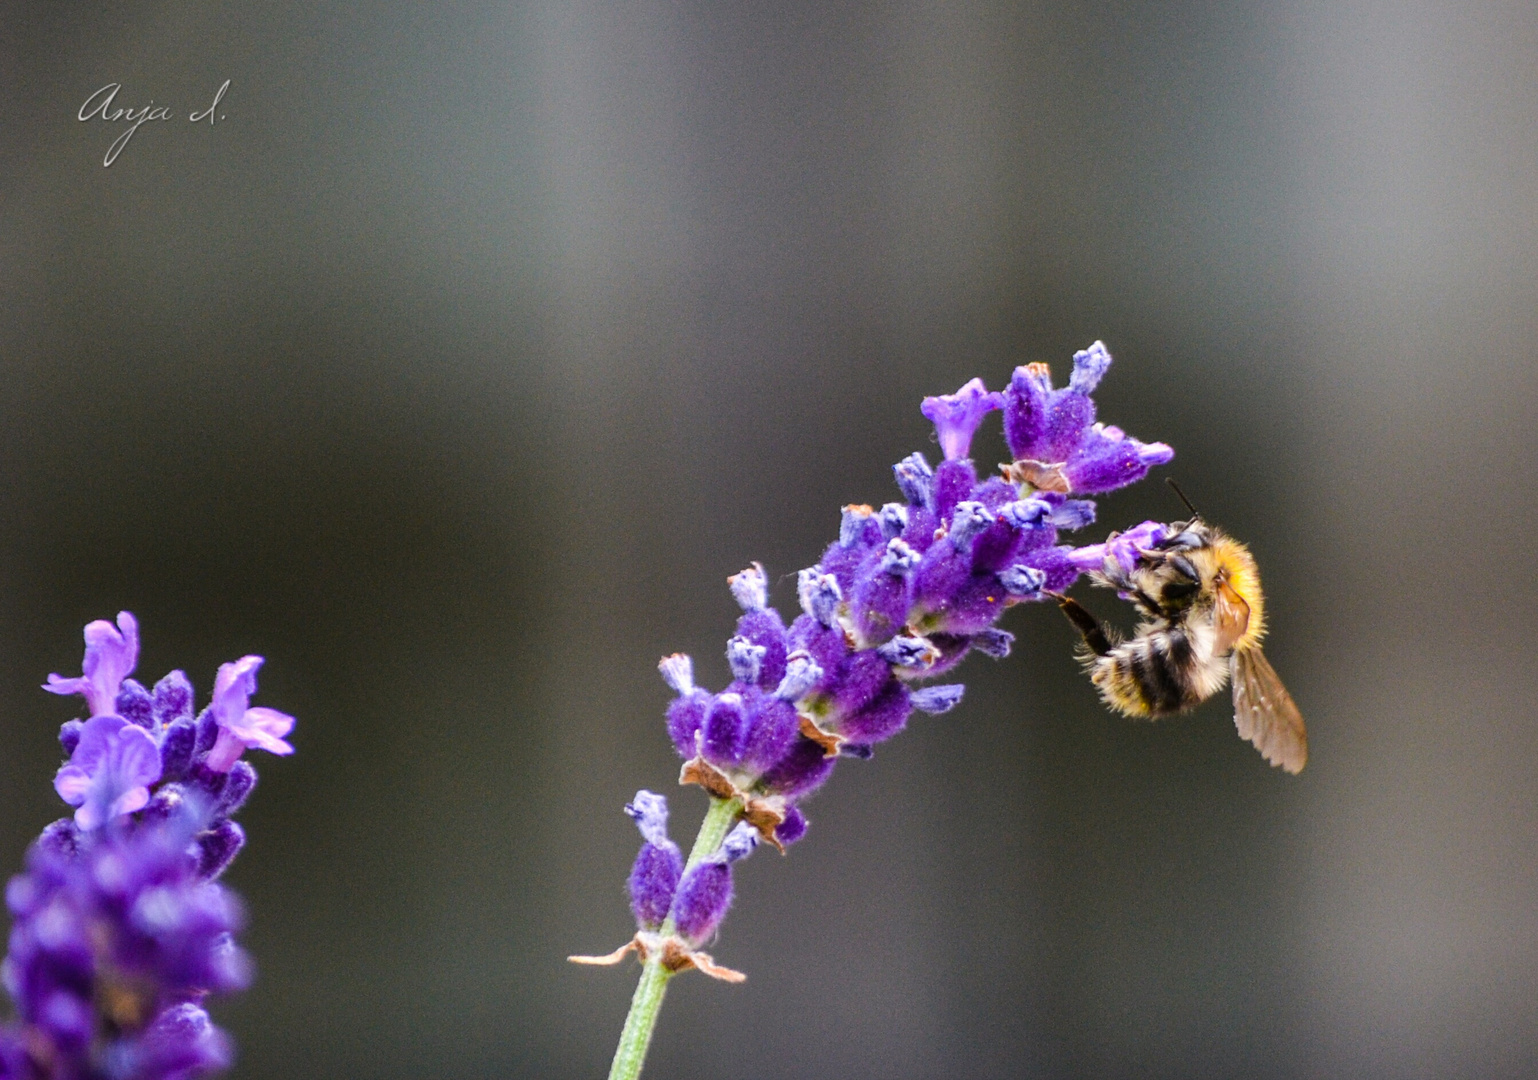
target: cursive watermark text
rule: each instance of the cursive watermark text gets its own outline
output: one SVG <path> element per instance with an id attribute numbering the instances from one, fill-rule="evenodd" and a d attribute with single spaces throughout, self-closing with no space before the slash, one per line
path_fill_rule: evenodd
<path id="1" fill-rule="evenodd" d="M 120 82 L 110 82 L 91 94 L 78 110 L 77 119 L 82 122 L 99 119 L 105 122 L 122 122 L 126 127 L 109 147 L 103 161 L 104 167 L 110 167 L 140 127 L 145 123 L 172 120 L 170 105 L 155 106 L 154 101 L 137 109 L 113 106 L 115 99 L 122 87 Z M 228 79 L 218 88 L 207 110 L 196 110 L 189 114 L 189 122 L 200 123 L 206 119 L 211 126 L 215 124 L 217 110 L 232 81 Z M 217 120 L 225 119 L 224 114 L 218 113 Z"/>

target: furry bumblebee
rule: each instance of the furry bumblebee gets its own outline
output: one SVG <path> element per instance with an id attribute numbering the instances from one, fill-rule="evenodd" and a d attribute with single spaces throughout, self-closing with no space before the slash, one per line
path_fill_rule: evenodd
<path id="1" fill-rule="evenodd" d="M 1268 762 L 1296 775 L 1306 764 L 1307 744 L 1304 718 L 1258 645 L 1264 633 L 1264 602 L 1255 561 L 1245 546 L 1202 520 L 1194 509 L 1191 520 L 1162 527 L 1162 536 L 1147 547 L 1134 546 L 1135 558 L 1130 569 L 1115 557 L 1106 557 L 1103 568 L 1090 574 L 1095 584 L 1113 588 L 1136 605 L 1145 618 L 1129 640 L 1115 641 L 1087 610 L 1066 595 L 1056 597 L 1065 613 L 1084 638 L 1084 665 L 1105 702 L 1117 711 L 1134 718 L 1156 718 L 1188 710 L 1220 691 L 1226 682 L 1232 682 L 1236 725 L 1241 736 L 1253 743 Z"/>

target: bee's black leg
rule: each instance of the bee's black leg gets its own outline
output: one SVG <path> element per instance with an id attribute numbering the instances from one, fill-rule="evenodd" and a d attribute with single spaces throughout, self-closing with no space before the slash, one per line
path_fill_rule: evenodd
<path id="1" fill-rule="evenodd" d="M 1092 614 L 1071 598 L 1060 594 L 1051 594 L 1058 602 L 1065 615 L 1080 633 L 1089 649 L 1098 656 L 1104 656 L 1110 653 L 1111 645 L 1102 627 Z"/>

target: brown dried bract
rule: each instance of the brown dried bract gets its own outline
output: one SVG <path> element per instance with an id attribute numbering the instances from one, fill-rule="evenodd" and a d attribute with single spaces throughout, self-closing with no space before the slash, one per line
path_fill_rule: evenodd
<path id="1" fill-rule="evenodd" d="M 574 955 L 567 958 L 569 962 L 587 965 L 615 965 L 634 950 L 643 964 L 655 955 L 664 969 L 674 974 L 694 968 L 713 978 L 733 983 L 745 982 L 745 974 L 717 964 L 709 954 L 689 948 L 683 940 L 673 935 L 664 936 L 644 931 L 637 933 L 632 940 L 613 952 L 602 956 L 586 956 Z"/>
<path id="2" fill-rule="evenodd" d="M 1023 459 L 1000 465 L 1001 473 L 1006 480 L 1017 485 L 1029 485 L 1036 490 L 1064 494 L 1071 493 L 1071 485 L 1064 472 L 1064 463 L 1053 464 L 1030 459 Z"/>
<path id="3" fill-rule="evenodd" d="M 836 733 L 829 732 L 822 728 L 812 719 L 804 715 L 798 715 L 800 734 L 823 748 L 825 757 L 835 757 L 839 755 L 841 747 L 846 740 L 843 736 Z"/>
<path id="4" fill-rule="evenodd" d="M 697 784 L 713 797 L 720 799 L 745 799 L 746 795 L 719 769 L 705 760 L 702 756 L 697 755 L 683 764 L 679 781 L 680 785 Z"/>
<path id="5" fill-rule="evenodd" d="M 683 764 L 679 781 L 681 785 L 697 784 L 714 798 L 741 801 L 742 807 L 738 816 L 755 828 L 765 842 L 774 846 L 782 855 L 786 852 L 784 846 L 775 835 L 775 830 L 786 818 L 786 805 L 783 797 L 774 795 L 764 796 L 742 790 L 720 769 L 704 760 L 702 756 L 697 756 Z"/>

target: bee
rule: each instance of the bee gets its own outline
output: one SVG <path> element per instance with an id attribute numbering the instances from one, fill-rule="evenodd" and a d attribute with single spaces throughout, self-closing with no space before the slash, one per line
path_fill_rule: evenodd
<path id="1" fill-rule="evenodd" d="M 1086 609 L 1068 597 L 1054 594 L 1066 616 L 1084 638 L 1084 665 L 1106 704 L 1133 718 L 1156 718 L 1189 710 L 1232 683 L 1236 725 L 1241 736 L 1251 742 L 1268 762 L 1296 775 L 1308 758 L 1305 725 L 1297 706 L 1259 647 L 1264 631 L 1264 602 L 1255 561 L 1246 547 L 1203 519 L 1176 488 L 1193 517 L 1164 527 L 1163 537 L 1147 548 L 1138 547 L 1135 565 L 1128 571 L 1116 558 L 1107 558 L 1103 569 L 1090 575 L 1096 585 L 1114 588 L 1138 608 L 1145 619 L 1130 638 L 1117 642 Z"/>

